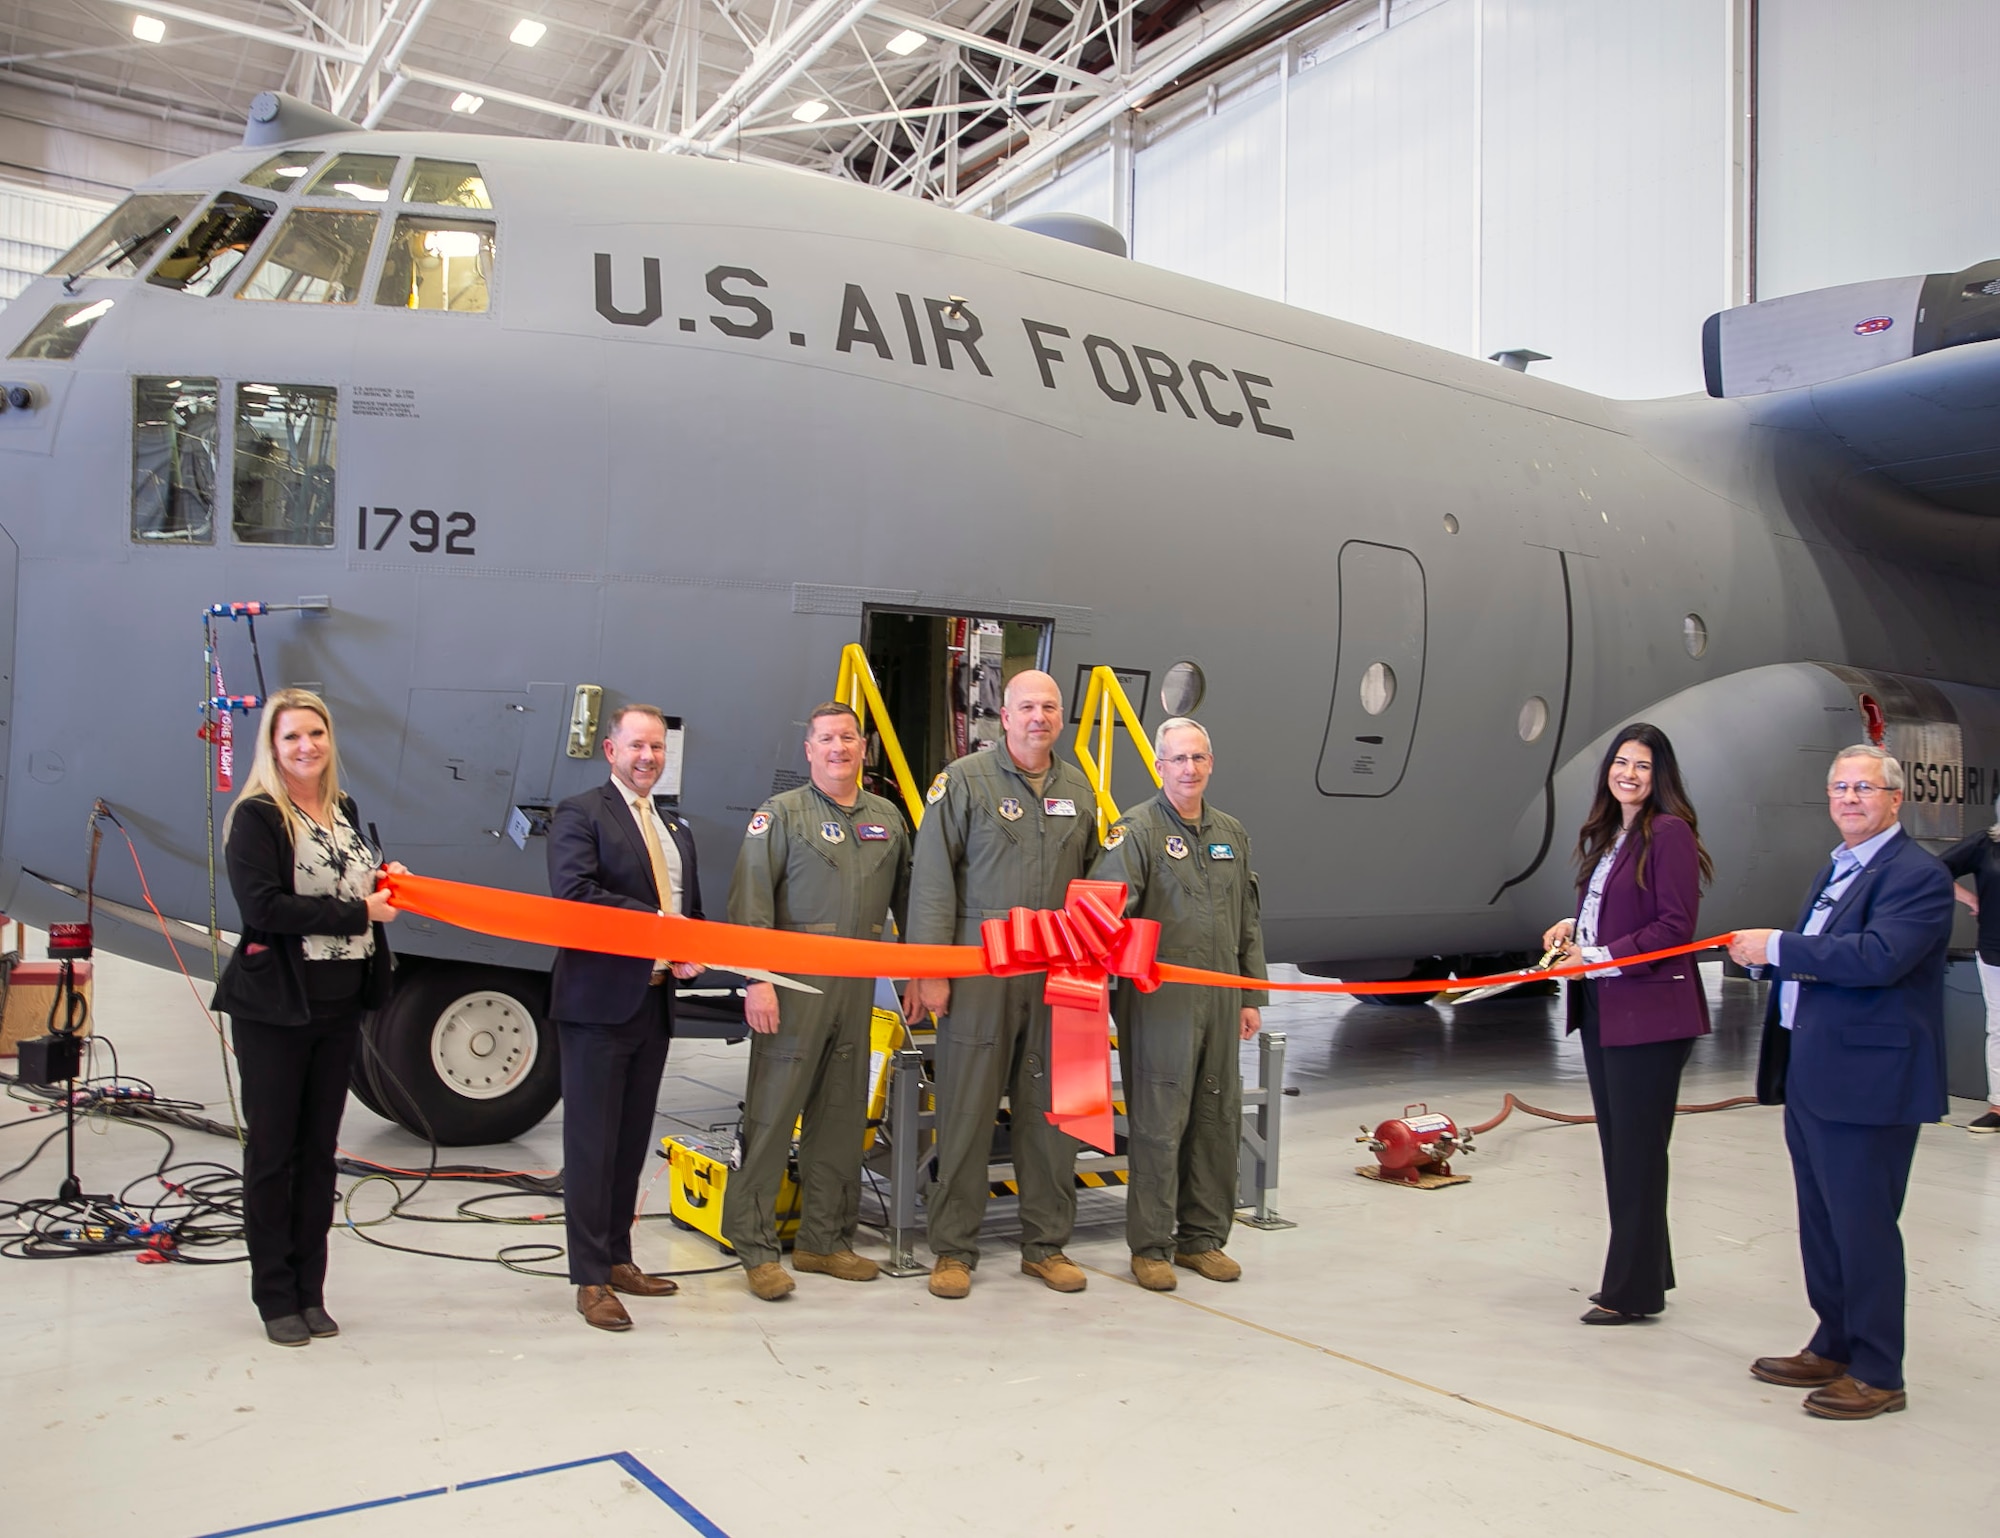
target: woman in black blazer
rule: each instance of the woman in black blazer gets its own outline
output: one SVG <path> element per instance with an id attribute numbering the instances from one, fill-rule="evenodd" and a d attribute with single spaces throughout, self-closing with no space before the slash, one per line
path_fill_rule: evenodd
<path id="1" fill-rule="evenodd" d="M 354 802 L 340 792 L 332 721 L 325 703 L 310 691 L 284 688 L 267 699 L 252 768 L 223 825 L 227 873 L 241 918 L 242 938 L 216 990 L 213 1007 L 230 1013 L 247 1128 L 244 1155 L 244 1219 L 253 1299 L 272 1343 L 298 1347 L 339 1330 L 322 1305 L 328 1235 L 334 1211 L 336 1142 L 363 1011 L 385 1002 L 392 963 L 383 926 L 395 918 L 386 893 L 375 889 L 380 859 L 365 838 Z"/>
<path id="2" fill-rule="evenodd" d="M 1954 896 L 1978 917 L 1977 966 L 1986 1008 L 1986 1059 L 1988 1082 L 1988 1110 L 1967 1125 L 1974 1133 L 2000 1133 L 2000 799 L 1995 800 L 1995 824 L 1967 836 L 1940 857 L 1955 878 L 1973 877 L 1973 891 L 1954 883 Z"/>

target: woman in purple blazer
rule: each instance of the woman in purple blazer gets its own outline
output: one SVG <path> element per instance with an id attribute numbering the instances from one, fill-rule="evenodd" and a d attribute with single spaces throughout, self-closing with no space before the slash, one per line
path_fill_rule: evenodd
<path id="1" fill-rule="evenodd" d="M 1580 1032 L 1605 1174 L 1611 1230 L 1602 1283 L 1582 1321 L 1592 1325 L 1625 1325 L 1662 1311 L 1674 1280 L 1667 1215 L 1668 1154 L 1680 1078 L 1694 1038 L 1710 1031 L 1705 996 L 1691 955 L 1625 968 L 1618 959 L 1686 944 L 1695 939 L 1701 889 L 1713 875 L 1668 737 L 1643 721 L 1621 729 L 1604 757 L 1594 800 L 1577 843 L 1578 913 L 1549 929 L 1544 946 L 1559 948 L 1563 965 L 1603 961 L 1607 967 L 1569 984 L 1569 1030 Z"/>

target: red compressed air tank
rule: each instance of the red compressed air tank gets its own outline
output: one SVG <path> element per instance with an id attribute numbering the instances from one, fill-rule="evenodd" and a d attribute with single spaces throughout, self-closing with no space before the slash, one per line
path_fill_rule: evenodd
<path id="1" fill-rule="evenodd" d="M 1423 1175 L 1450 1175 L 1450 1159 L 1460 1152 L 1473 1152 L 1469 1135 L 1462 1135 L 1454 1122 L 1446 1115 L 1428 1112 L 1426 1104 L 1407 1105 L 1402 1116 L 1383 1121 L 1371 1134 L 1364 1128 L 1356 1142 L 1365 1142 L 1378 1159 L 1378 1178 L 1417 1185 Z"/>

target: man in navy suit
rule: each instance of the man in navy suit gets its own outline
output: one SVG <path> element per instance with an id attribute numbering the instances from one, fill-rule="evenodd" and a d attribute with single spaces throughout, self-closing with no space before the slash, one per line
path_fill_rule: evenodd
<path id="1" fill-rule="evenodd" d="M 1731 941 L 1732 958 L 1777 981 L 1768 1004 L 1758 1083 L 1760 1101 L 1784 1104 L 1786 1138 L 1794 1169 L 1806 1287 L 1820 1326 L 1806 1349 L 1792 1356 L 1759 1358 L 1750 1372 L 1765 1382 L 1809 1389 L 1804 1408 L 1824 1418 L 1857 1420 L 1907 1408 L 1903 1371 L 1905 1278 L 1899 1218 L 1920 1126 L 1944 1115 L 1943 985 L 1953 912 L 1952 879 L 1942 863 L 1903 834 L 1897 822 L 1904 779 L 1899 761 L 1876 747 L 1861 745 L 1841 751 L 1828 774 L 1829 810 L 1843 841 L 1817 880 L 1796 931 L 1740 930 Z"/>
<path id="2" fill-rule="evenodd" d="M 631 1229 L 673 1026 L 673 983 L 701 972 L 699 965 L 567 949 L 559 950 L 551 979 L 551 1014 L 561 1030 L 565 1221 L 570 1280 L 578 1287 L 577 1310 L 593 1328 L 627 1330 L 632 1321 L 615 1293 L 662 1297 L 678 1290 L 671 1279 L 648 1276 L 632 1260 Z M 651 794 L 664 768 L 667 743 L 664 715 L 654 706 L 633 704 L 618 710 L 602 746 L 612 774 L 604 785 L 561 802 L 553 814 L 546 848 L 551 892 L 557 898 L 646 912 L 702 917 L 694 842 L 687 822 L 657 806 Z"/>

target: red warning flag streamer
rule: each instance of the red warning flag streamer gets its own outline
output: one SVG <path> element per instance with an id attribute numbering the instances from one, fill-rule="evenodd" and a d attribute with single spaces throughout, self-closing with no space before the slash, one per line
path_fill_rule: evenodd
<path id="1" fill-rule="evenodd" d="M 726 969 L 746 967 L 809 976 L 949 979 L 1047 972 L 1044 998 L 1052 1006 L 1050 1122 L 1107 1153 L 1113 1150 L 1109 1058 L 1108 979 L 1115 974 L 1148 993 L 1167 983 L 1264 991 L 1333 994 L 1436 993 L 1440 980 L 1365 982 L 1264 980 L 1159 962 L 1157 923 L 1121 916 L 1127 893 L 1123 883 L 1073 880 L 1061 910 L 1013 909 L 1007 918 L 984 921 L 981 946 L 907 945 L 739 926 L 517 893 L 408 874 L 381 876 L 395 909 L 489 935 L 536 944 L 644 958 L 666 957 Z M 1603 968 L 1601 962 L 1453 980 L 1456 989 L 1578 976 Z M 1730 933 L 1675 947 L 1615 959 L 1622 968 L 1727 946 Z"/>

